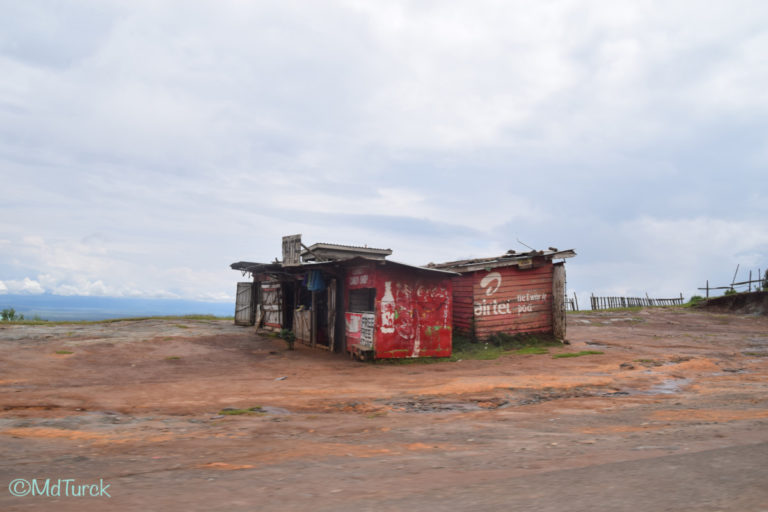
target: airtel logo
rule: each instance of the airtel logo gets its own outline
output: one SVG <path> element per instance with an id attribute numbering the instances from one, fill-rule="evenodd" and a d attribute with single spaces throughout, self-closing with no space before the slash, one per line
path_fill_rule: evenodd
<path id="1" fill-rule="evenodd" d="M 502 280 L 501 274 L 498 272 L 491 272 L 484 277 L 480 282 L 480 286 L 486 290 L 486 295 L 490 296 L 496 292 L 499 288 L 501 284 Z"/>

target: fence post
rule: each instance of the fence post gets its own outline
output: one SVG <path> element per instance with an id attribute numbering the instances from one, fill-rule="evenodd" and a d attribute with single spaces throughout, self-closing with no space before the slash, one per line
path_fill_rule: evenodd
<path id="1" fill-rule="evenodd" d="M 706 297 L 708 300 L 709 296 L 709 288 L 708 279 L 706 282 Z"/>
<path id="2" fill-rule="evenodd" d="M 749 276 L 748 291 L 751 292 L 752 276 L 752 270 L 749 271 Z"/>

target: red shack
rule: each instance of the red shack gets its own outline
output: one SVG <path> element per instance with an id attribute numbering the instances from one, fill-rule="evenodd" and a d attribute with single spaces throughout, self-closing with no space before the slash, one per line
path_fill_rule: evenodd
<path id="1" fill-rule="evenodd" d="M 238 282 L 235 322 L 240 325 L 252 325 L 273 331 L 290 330 L 298 342 L 336 352 L 344 352 L 361 359 L 420 357 L 449 357 L 452 349 L 452 278 L 460 276 L 454 272 L 413 266 L 384 259 L 392 250 L 315 243 L 311 248 L 302 245 L 298 234 L 283 239 L 283 260 L 270 263 L 236 262 L 230 267 L 252 276 L 253 282 Z"/>
<path id="2" fill-rule="evenodd" d="M 480 339 L 484 339 L 496 333 L 549 333 L 559 339 L 564 339 L 566 330 L 565 311 L 565 272 L 564 261 L 556 262 L 552 260 L 569 258 L 576 255 L 573 250 L 559 251 L 551 247 L 548 251 L 533 251 L 526 253 L 509 252 L 499 257 L 464 260 L 429 265 L 430 268 L 449 270 L 461 274 L 453 279 L 453 323 L 455 330 Z"/>
<path id="3" fill-rule="evenodd" d="M 346 351 L 361 358 L 446 357 L 451 356 L 452 342 L 452 295 L 451 278 L 457 274 L 434 269 L 429 269 L 388 261 L 366 261 L 362 257 L 345 263 L 345 329 Z"/>

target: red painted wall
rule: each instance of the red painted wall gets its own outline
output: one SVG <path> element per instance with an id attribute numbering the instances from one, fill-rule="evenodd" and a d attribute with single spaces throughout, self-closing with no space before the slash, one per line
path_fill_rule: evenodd
<path id="1" fill-rule="evenodd" d="M 514 334 L 519 333 L 552 332 L 552 286 L 553 266 L 551 262 L 547 262 L 538 267 L 522 270 L 516 267 L 504 267 L 472 272 L 453 279 L 454 297 L 454 324 L 457 330 L 472 334 L 481 339 L 498 332 Z"/>
<path id="2" fill-rule="evenodd" d="M 374 349 L 376 358 L 426 357 L 447 357 L 451 355 L 452 341 L 452 288 L 450 278 L 437 275 L 433 276 L 405 268 L 392 266 L 379 266 L 372 263 L 352 267 L 347 270 L 345 292 L 345 311 L 349 303 L 348 290 L 376 287 L 375 310 Z M 347 336 L 348 346 L 356 342 L 353 337 Z"/>

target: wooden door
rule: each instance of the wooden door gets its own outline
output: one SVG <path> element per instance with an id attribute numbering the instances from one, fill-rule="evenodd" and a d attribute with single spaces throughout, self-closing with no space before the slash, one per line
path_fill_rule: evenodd
<path id="1" fill-rule="evenodd" d="M 335 349 L 335 331 L 337 310 L 336 303 L 336 279 L 331 279 L 328 288 L 328 321 L 327 325 L 329 345 L 329 349 L 332 353 Z"/>
<path id="2" fill-rule="evenodd" d="M 262 297 L 264 316 L 264 323 L 265 327 L 270 327 L 274 329 L 278 329 L 282 328 L 282 288 L 280 283 L 277 282 L 273 283 L 262 283 Z"/>
<path id="3" fill-rule="evenodd" d="M 254 302 L 253 283 L 249 282 L 238 282 L 237 285 L 235 315 L 235 325 L 249 326 L 254 324 L 255 314 Z"/>

